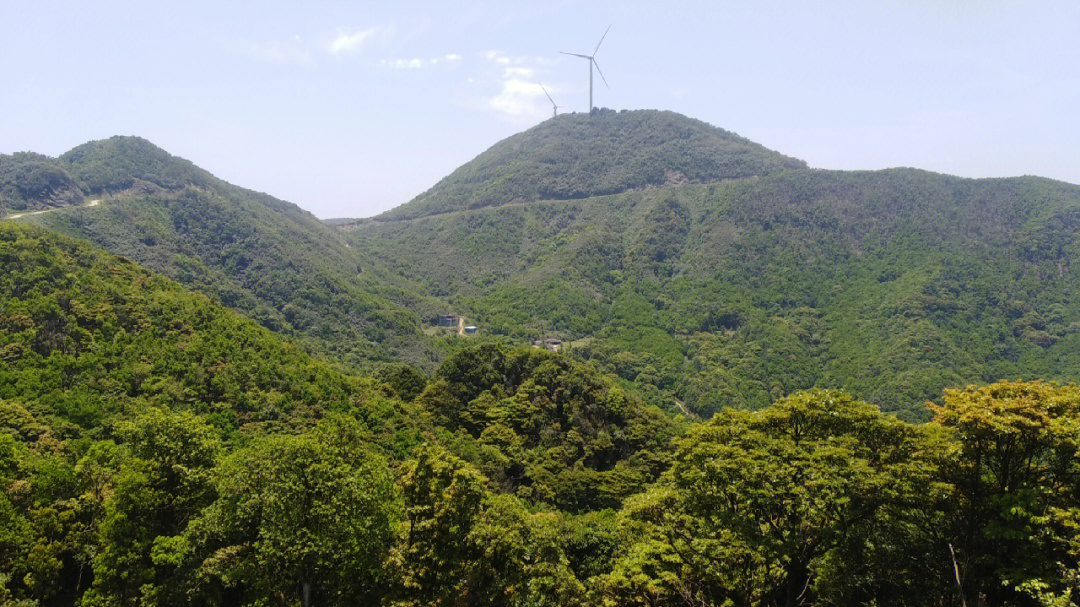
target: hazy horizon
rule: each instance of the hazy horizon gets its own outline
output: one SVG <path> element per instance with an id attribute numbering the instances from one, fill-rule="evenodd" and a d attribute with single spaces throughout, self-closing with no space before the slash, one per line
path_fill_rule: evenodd
<path id="1" fill-rule="evenodd" d="M 551 107 L 537 83 L 541 81 L 566 111 L 586 110 L 586 63 L 557 51 L 590 53 L 608 24 L 613 28 L 596 56 L 611 88 L 596 76 L 595 104 L 603 108 L 672 110 L 734 132 L 818 168 L 855 170 L 907 166 L 968 177 L 1000 177 L 1029 174 L 1080 183 L 1080 113 L 1080 47 L 1072 39 L 1080 4 L 938 4 L 704 5 L 667 10 L 645 4 L 563 2 L 542 8 L 526 4 L 477 4 L 468 8 L 415 4 L 389 6 L 337 3 L 301 8 L 272 4 L 145 6 L 137 3 L 65 5 L 46 2 L 29 5 L 0 4 L 0 61 L 9 84 L 0 91 L 0 152 L 33 151 L 55 156 L 89 140 L 136 134 L 232 183 L 291 201 L 321 217 L 368 217 L 408 201 L 496 142 L 551 117 Z"/>

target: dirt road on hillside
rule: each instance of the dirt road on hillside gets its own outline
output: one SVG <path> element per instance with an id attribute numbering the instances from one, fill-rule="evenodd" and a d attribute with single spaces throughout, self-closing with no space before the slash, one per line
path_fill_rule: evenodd
<path id="1" fill-rule="evenodd" d="M 36 211 L 12 214 L 4 217 L 1 219 L 17 219 L 23 217 L 41 215 L 66 209 L 71 207 L 60 207 L 58 208 L 48 209 Z M 101 202 L 101 199 L 95 199 L 89 201 L 83 205 L 79 205 L 83 208 L 89 208 L 98 206 Z"/>

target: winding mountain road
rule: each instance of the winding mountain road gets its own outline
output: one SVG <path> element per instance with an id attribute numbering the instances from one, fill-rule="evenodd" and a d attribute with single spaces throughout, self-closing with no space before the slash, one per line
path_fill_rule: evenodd
<path id="1" fill-rule="evenodd" d="M 34 216 L 58 211 L 73 207 L 59 207 L 50 209 L 12 214 L 1 218 L 4 219 L 16 219 L 27 216 Z M 88 201 L 87 203 L 74 208 L 89 208 L 98 206 L 102 202 L 100 198 Z"/>

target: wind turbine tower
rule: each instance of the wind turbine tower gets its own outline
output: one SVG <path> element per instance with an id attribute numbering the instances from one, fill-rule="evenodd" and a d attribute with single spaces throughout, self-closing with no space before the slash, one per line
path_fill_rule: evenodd
<path id="1" fill-rule="evenodd" d="M 542 84 L 538 83 L 541 88 L 553 106 L 553 117 L 557 117 L 557 110 L 559 106 L 555 104 L 554 100 L 552 99 L 550 95 L 543 86 Z"/>
<path id="2" fill-rule="evenodd" d="M 592 69 L 594 66 L 604 82 L 605 86 L 609 88 L 608 84 L 600 69 L 598 64 L 595 59 L 595 56 L 606 35 L 610 29 L 611 25 L 609 26 L 595 48 L 592 54 L 588 55 L 564 52 L 560 51 L 560 53 L 586 59 L 589 63 L 589 104 L 588 106 L 590 114 L 593 107 L 593 73 Z"/>

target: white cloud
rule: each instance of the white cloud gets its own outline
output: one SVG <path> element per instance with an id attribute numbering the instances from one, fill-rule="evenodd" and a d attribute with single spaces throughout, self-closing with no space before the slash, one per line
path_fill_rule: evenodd
<path id="1" fill-rule="evenodd" d="M 369 41 L 375 36 L 378 30 L 374 28 L 361 30 L 349 33 L 344 30 L 339 30 L 337 35 L 329 42 L 328 49 L 331 54 L 336 55 L 351 53 L 358 51 Z"/>
<path id="2" fill-rule="evenodd" d="M 526 56 L 508 56 L 494 49 L 483 54 L 487 62 L 486 76 L 480 82 L 490 85 L 497 85 L 497 92 L 484 100 L 484 106 L 488 111 L 493 111 L 501 117 L 516 123 L 526 123 L 550 117 L 552 108 L 541 86 L 540 81 L 556 99 L 565 88 L 552 79 L 548 61 L 541 58 Z"/>
<path id="3" fill-rule="evenodd" d="M 507 65 L 511 62 L 510 58 L 503 55 L 500 52 L 493 50 L 486 52 L 485 56 L 488 60 L 503 65 Z"/>
<path id="4" fill-rule="evenodd" d="M 546 115 L 545 105 L 547 102 L 543 91 L 538 83 L 517 79 L 509 79 L 502 82 L 502 90 L 488 101 L 489 107 L 509 118 L 516 119 L 535 119 Z"/>
<path id="5" fill-rule="evenodd" d="M 340 56 L 357 53 L 369 46 L 388 39 L 396 32 L 393 27 L 379 26 L 360 30 L 339 28 L 333 34 L 317 36 L 315 40 L 309 41 L 297 33 L 287 39 L 256 42 L 245 40 L 225 43 L 227 47 L 234 51 L 259 61 L 283 64 L 313 64 L 321 54 Z"/>
<path id="6" fill-rule="evenodd" d="M 397 69 L 418 69 L 424 67 L 424 61 L 418 58 L 414 58 L 412 59 L 403 59 L 389 60 L 383 59 L 380 63 L 381 66 Z"/>
<path id="7" fill-rule="evenodd" d="M 380 63 L 381 66 L 397 69 L 416 69 L 461 61 L 461 56 L 457 54 L 448 54 L 441 56 L 427 59 L 417 58 L 382 59 Z"/>

